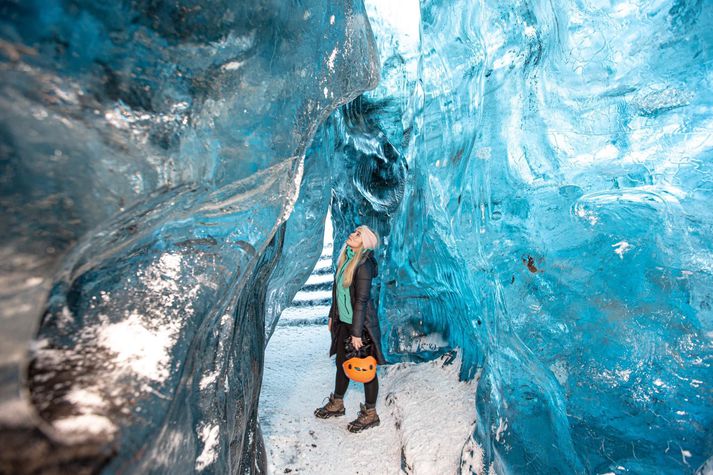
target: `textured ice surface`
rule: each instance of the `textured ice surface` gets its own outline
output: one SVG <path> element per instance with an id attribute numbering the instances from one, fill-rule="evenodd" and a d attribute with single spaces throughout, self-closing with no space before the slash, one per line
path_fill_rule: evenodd
<path id="1" fill-rule="evenodd" d="M 391 361 L 431 356 L 456 345 L 464 349 L 463 377 L 484 365 L 477 393 L 478 424 L 475 436 L 484 446 L 486 464 L 501 473 L 693 473 L 713 452 L 713 311 L 713 214 L 709 204 L 713 196 L 713 8 L 708 1 L 512 2 L 429 1 L 400 3 L 396 15 L 380 2 L 366 2 L 383 63 L 381 86 L 338 110 L 331 118 L 337 130 L 336 157 L 344 164 L 335 178 L 334 218 L 337 243 L 353 225 L 363 222 L 377 227 L 386 238 L 379 289 L 380 313 Z"/>
<path id="2" fill-rule="evenodd" d="M 260 465 L 260 438 L 255 412 L 265 339 L 318 257 L 330 187 L 336 244 L 357 224 L 370 224 L 385 238 L 374 295 L 378 297 L 385 342 L 391 361 L 427 359 L 459 346 L 464 360 L 461 375 L 468 378 L 483 367 L 476 395 L 477 427 L 472 437 L 483 445 L 485 465 L 499 473 L 691 473 L 713 454 L 713 320 L 713 178 L 713 9 L 707 0 L 546 2 L 450 1 L 369 2 L 366 7 L 376 34 L 375 42 L 360 2 L 168 2 L 53 1 L 3 2 L 0 33 L 0 167 L 2 298 L 0 430 L 3 470 L 19 459 L 28 471 L 81 458 L 111 471 L 236 471 Z M 22 399 L 26 342 L 37 331 L 29 374 L 32 407 Z M 377 89 L 326 115 L 376 83 L 379 59 L 382 79 Z M 35 429 L 35 409 L 47 424 Z"/>
<path id="3" fill-rule="evenodd" d="M 79 457 L 89 470 L 166 473 L 251 471 L 264 464 L 256 412 L 261 377 L 266 315 L 270 323 L 301 285 L 319 255 L 329 184 L 321 175 L 323 156 L 304 157 L 318 126 L 333 109 L 378 83 L 375 43 L 361 1 L 309 1 L 296 4 L 279 1 L 158 2 L 148 1 L 93 2 L 59 1 L 3 2 L 0 33 L 0 137 L 3 278 L 2 327 L 2 472 L 67 469 Z M 28 381 L 33 408 L 23 403 L 23 364 L 28 338 L 37 331 Z M 284 262 L 283 253 L 301 256 Z"/>

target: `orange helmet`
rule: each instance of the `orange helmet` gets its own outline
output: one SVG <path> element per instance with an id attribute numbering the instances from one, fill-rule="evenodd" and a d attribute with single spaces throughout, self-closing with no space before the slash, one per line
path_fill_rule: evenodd
<path id="1" fill-rule="evenodd" d="M 368 356 L 364 358 L 354 357 L 347 360 L 343 363 L 343 369 L 348 378 L 354 381 L 362 383 L 367 383 L 375 378 L 376 374 L 377 360 L 372 356 Z"/>

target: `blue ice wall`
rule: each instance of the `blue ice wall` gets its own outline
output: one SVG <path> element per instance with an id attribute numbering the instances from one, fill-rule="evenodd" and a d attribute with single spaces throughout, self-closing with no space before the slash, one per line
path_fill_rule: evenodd
<path id="1" fill-rule="evenodd" d="M 335 129 L 331 125 L 331 121 L 327 120 L 317 129 L 312 142 L 305 154 L 303 174 L 298 198 L 288 220 L 283 225 L 285 229 L 285 236 L 282 253 L 272 272 L 266 289 L 265 330 L 265 344 L 267 344 L 278 323 L 282 311 L 290 305 L 296 293 L 308 279 L 322 253 L 325 228 L 325 220 L 331 197 L 331 182 L 329 170 L 333 167 Z"/>
<path id="2" fill-rule="evenodd" d="M 303 161 L 318 125 L 337 107 L 377 84 L 379 75 L 375 43 L 361 1 L 314 1 L 296 4 L 279 1 L 161 2 L 146 1 L 92 2 L 58 1 L 3 2 L 0 6 L 0 136 L 3 277 L 2 328 L 1 471 L 10 473 L 81 470 L 130 473 L 251 473 L 264 471 L 264 453 L 256 417 L 266 330 L 281 299 L 289 301 L 318 256 L 325 209 L 318 159 Z M 26 368 L 26 348 L 34 333 L 32 361 Z M 303 260 L 285 258 L 284 253 L 303 251 Z M 269 293 L 280 286 L 280 297 Z"/>
<path id="3" fill-rule="evenodd" d="M 379 284 L 380 315 L 391 360 L 425 357 L 460 346 L 465 356 L 462 376 L 479 376 L 476 437 L 484 446 L 486 464 L 499 473 L 694 473 L 713 453 L 713 315 L 711 311 L 713 227 L 711 174 L 713 170 L 713 6 L 703 1 L 623 2 L 510 2 L 425 1 L 400 4 L 398 15 L 378 2 L 366 2 L 381 54 L 382 85 L 334 113 L 340 123 L 345 176 L 335 181 L 334 229 L 366 222 L 375 224 L 387 238 Z M 375 169 L 377 176 L 393 176 L 391 195 L 369 191 Z M 409 23 L 418 25 L 417 41 L 413 41 Z M 394 197 L 386 208 L 378 196 Z"/>
<path id="4" fill-rule="evenodd" d="M 293 3 L 257 0 L 248 2 L 121 2 L 106 6 L 73 0 L 0 4 L 0 97 L 2 244 L 0 443 L 2 471 L 68 469 L 166 473 L 258 471 L 264 464 L 255 412 L 265 339 L 319 254 L 323 217 L 330 198 L 338 244 L 355 225 L 369 223 L 384 237 L 376 295 L 390 360 L 426 359 L 456 346 L 464 352 L 463 377 L 479 377 L 475 436 L 484 447 L 486 464 L 499 473 L 692 473 L 713 453 L 711 288 L 713 220 L 710 209 L 713 136 L 711 76 L 712 8 L 706 1 L 610 2 L 437 1 Z M 26 343 L 36 333 L 32 364 L 25 366 Z"/>

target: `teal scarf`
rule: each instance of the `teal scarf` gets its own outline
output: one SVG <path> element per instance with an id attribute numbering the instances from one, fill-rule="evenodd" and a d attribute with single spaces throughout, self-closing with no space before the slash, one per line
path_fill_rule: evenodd
<path id="1" fill-rule="evenodd" d="M 348 264 L 355 254 L 353 250 L 347 245 L 346 252 L 347 257 L 338 272 L 337 278 L 336 293 L 339 317 L 341 321 L 348 324 L 352 324 L 353 312 L 351 304 L 349 287 L 344 288 L 342 284 L 344 272 Z"/>

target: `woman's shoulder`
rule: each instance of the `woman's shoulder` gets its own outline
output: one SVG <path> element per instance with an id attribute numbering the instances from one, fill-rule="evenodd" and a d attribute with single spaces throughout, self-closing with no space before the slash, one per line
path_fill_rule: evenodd
<path id="1" fill-rule="evenodd" d="M 378 273 L 378 268 L 377 263 L 373 255 L 373 252 L 370 251 L 362 260 L 359 264 L 357 268 L 357 272 L 360 277 L 375 277 Z"/>

